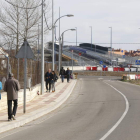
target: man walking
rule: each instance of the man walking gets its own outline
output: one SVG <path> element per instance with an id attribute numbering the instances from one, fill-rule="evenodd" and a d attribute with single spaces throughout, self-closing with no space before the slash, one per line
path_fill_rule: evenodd
<path id="1" fill-rule="evenodd" d="M 69 84 L 70 76 L 70 71 L 68 67 L 66 73 L 67 77 L 67 81 Z"/>
<path id="2" fill-rule="evenodd" d="M 13 74 L 9 74 L 9 78 L 5 83 L 4 87 L 4 91 L 8 92 L 7 93 L 8 108 L 8 121 L 12 121 L 12 119 L 15 120 L 16 113 L 18 105 L 18 91 L 20 90 L 20 86 L 18 80 L 14 79 L 14 75 Z M 14 106 L 12 111 L 12 109 L 12 102 L 14 102 Z"/>
<path id="3" fill-rule="evenodd" d="M 62 84 L 64 81 L 65 71 L 63 67 L 62 67 L 60 71 L 59 75 L 61 75 Z"/>
<path id="4" fill-rule="evenodd" d="M 51 87 L 51 76 L 52 78 L 51 74 L 52 76 L 51 69 L 49 69 L 47 73 L 46 71 L 45 77 L 46 85 L 46 91 L 47 89 L 46 93 L 47 91 L 48 93 L 48 89 L 49 90 L 50 93 Z M 48 84 L 49 85 L 49 89 L 48 88 Z"/>

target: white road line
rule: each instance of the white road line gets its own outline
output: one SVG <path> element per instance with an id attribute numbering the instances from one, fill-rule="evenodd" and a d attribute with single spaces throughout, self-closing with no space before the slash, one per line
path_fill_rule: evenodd
<path id="1" fill-rule="evenodd" d="M 103 83 L 105 83 L 121 94 L 125 100 L 126 104 L 126 108 L 125 111 L 121 117 L 115 125 L 99 140 L 104 140 L 116 129 L 125 117 L 127 115 L 129 108 L 129 104 L 128 100 L 124 94 L 111 85 L 105 82 Z"/>

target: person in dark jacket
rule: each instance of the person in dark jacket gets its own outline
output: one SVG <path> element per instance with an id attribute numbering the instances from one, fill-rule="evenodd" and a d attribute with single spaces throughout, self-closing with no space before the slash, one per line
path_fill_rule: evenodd
<path id="1" fill-rule="evenodd" d="M 59 75 L 61 75 L 62 84 L 64 81 L 65 71 L 63 67 L 62 67 L 60 71 Z"/>
<path id="2" fill-rule="evenodd" d="M 55 75 L 55 71 L 52 71 L 51 80 L 52 88 L 52 92 L 55 92 L 55 82 L 56 82 L 58 78 L 56 74 Z"/>
<path id="3" fill-rule="evenodd" d="M 47 73 L 46 71 L 45 77 L 46 85 L 46 89 L 47 91 L 45 92 L 48 92 L 48 89 L 50 93 L 51 87 L 51 78 L 52 72 L 51 74 L 51 69 L 49 69 Z M 49 84 L 49 89 L 48 87 Z"/>
<path id="4" fill-rule="evenodd" d="M 7 93 L 8 108 L 8 121 L 11 121 L 12 119 L 15 120 L 15 117 L 18 105 L 18 91 L 20 90 L 20 86 L 18 80 L 14 79 L 14 75 L 13 74 L 9 74 L 9 78 L 5 83 L 4 87 L 4 91 L 8 92 Z M 13 112 L 12 110 L 12 100 L 14 103 Z"/>
<path id="5" fill-rule="evenodd" d="M 70 77 L 70 71 L 68 67 L 66 72 L 67 80 L 68 84 L 69 83 Z"/>

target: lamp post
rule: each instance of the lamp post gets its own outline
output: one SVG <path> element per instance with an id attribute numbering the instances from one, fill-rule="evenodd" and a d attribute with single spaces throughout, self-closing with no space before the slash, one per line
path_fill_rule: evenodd
<path id="1" fill-rule="evenodd" d="M 41 37 L 41 47 L 42 45 L 41 52 L 41 94 L 45 93 L 44 92 L 44 23 L 43 25 L 44 19 L 44 0 L 42 0 L 42 23 L 41 34 L 42 32 Z"/>
<path id="2" fill-rule="evenodd" d="M 62 62 L 62 51 L 64 38 L 64 33 L 70 30 L 73 31 L 77 30 L 75 29 L 68 29 L 66 30 L 62 33 L 60 39 L 59 37 L 60 41 L 62 37 L 61 51 L 61 55 L 60 57 L 61 59 L 60 66 L 61 68 Z"/>
<path id="3" fill-rule="evenodd" d="M 112 27 L 108 27 L 111 29 L 110 34 L 110 41 L 111 53 L 110 52 L 111 59 L 110 57 L 111 61 L 111 67 L 112 65 Z"/>
<path id="4" fill-rule="evenodd" d="M 76 31 L 76 48 L 77 46 L 77 27 L 75 27 Z"/>
<path id="5" fill-rule="evenodd" d="M 64 17 L 72 17 L 75 15 L 69 14 L 65 15 L 60 17 L 60 8 L 59 10 L 59 18 L 54 22 L 56 23 L 51 22 L 53 23 L 52 26 L 52 50 L 53 48 L 52 53 L 53 51 L 52 55 L 53 59 L 52 57 L 52 66 L 53 64 L 52 68 L 54 71 L 54 29 L 57 22 L 59 19 L 59 70 L 60 72 L 60 67 L 61 63 L 60 65 L 61 57 L 61 42 L 60 37 L 61 39 L 60 34 L 60 25 L 61 27 L 60 23 L 60 19 Z"/>
<path id="6" fill-rule="evenodd" d="M 91 30 L 91 51 L 92 49 L 92 26 L 90 26 Z"/>

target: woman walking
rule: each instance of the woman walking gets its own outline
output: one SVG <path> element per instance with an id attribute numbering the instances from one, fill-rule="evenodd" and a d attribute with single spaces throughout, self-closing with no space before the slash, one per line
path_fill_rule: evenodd
<path id="1" fill-rule="evenodd" d="M 70 76 L 70 71 L 68 67 L 66 73 L 67 77 L 67 81 L 69 84 Z"/>
<path id="2" fill-rule="evenodd" d="M 56 74 L 55 75 L 55 71 L 52 71 L 51 80 L 52 88 L 52 92 L 55 92 L 55 82 L 56 82 L 58 78 Z"/>

